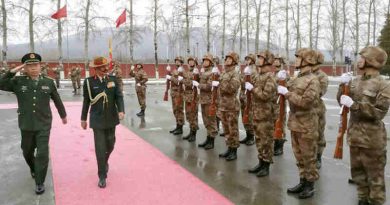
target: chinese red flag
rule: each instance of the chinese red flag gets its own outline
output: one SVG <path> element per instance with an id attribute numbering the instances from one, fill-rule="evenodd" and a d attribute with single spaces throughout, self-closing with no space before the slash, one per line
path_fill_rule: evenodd
<path id="1" fill-rule="evenodd" d="M 65 6 L 52 15 L 51 18 L 56 19 L 60 19 L 66 17 L 67 17 L 67 11 L 66 4 Z"/>
<path id="2" fill-rule="evenodd" d="M 126 8 L 118 18 L 116 21 L 116 28 L 117 28 L 122 24 L 126 22 Z"/>

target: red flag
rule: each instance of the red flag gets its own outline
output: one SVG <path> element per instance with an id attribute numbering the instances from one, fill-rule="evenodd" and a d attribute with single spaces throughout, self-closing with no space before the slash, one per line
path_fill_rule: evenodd
<path id="1" fill-rule="evenodd" d="M 52 15 L 51 18 L 55 19 L 59 19 L 65 17 L 67 17 L 67 11 L 66 4 L 65 6 Z"/>
<path id="2" fill-rule="evenodd" d="M 116 21 L 116 28 L 117 28 L 122 24 L 126 22 L 126 8 L 118 18 Z"/>

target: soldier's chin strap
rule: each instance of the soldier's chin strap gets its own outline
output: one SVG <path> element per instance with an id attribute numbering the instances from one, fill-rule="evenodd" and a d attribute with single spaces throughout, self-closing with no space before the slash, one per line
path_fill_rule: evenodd
<path id="1" fill-rule="evenodd" d="M 90 105 L 93 105 L 97 103 L 100 99 L 101 98 L 103 98 L 103 111 L 105 107 L 106 106 L 104 105 L 108 103 L 108 98 L 106 93 L 105 92 L 105 91 L 102 92 L 95 96 L 95 98 L 92 98 L 90 87 L 89 81 L 87 78 L 87 84 L 88 92 L 90 100 Z"/>

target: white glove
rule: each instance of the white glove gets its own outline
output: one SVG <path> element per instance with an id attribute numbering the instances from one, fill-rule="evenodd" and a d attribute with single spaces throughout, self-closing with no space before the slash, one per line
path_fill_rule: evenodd
<path id="1" fill-rule="evenodd" d="M 169 73 L 171 71 L 171 67 L 168 65 L 166 68 L 166 69 Z"/>
<path id="2" fill-rule="evenodd" d="M 341 83 L 346 84 L 348 84 L 352 79 L 351 75 L 349 73 L 345 73 L 341 75 Z"/>
<path id="3" fill-rule="evenodd" d="M 284 95 L 285 95 L 289 92 L 287 88 L 283 86 L 278 86 L 277 89 L 279 94 Z"/>
<path id="4" fill-rule="evenodd" d="M 179 67 L 178 70 L 178 72 L 183 72 L 183 70 L 184 72 L 183 67 Z"/>
<path id="5" fill-rule="evenodd" d="M 285 70 L 280 70 L 277 74 L 277 78 L 280 80 L 285 80 L 287 78 L 287 74 Z"/>
<path id="6" fill-rule="evenodd" d="M 169 80 L 171 80 L 171 75 L 166 75 L 166 79 Z"/>
<path id="7" fill-rule="evenodd" d="M 251 83 L 247 82 L 245 82 L 245 89 L 249 91 L 251 91 L 254 87 Z"/>
<path id="8" fill-rule="evenodd" d="M 136 84 L 137 86 L 141 86 L 141 84 L 139 83 Z"/>
<path id="9" fill-rule="evenodd" d="M 213 73 L 218 73 L 219 75 L 219 69 L 217 67 L 213 67 L 212 72 Z"/>
<path id="10" fill-rule="evenodd" d="M 132 71 L 134 71 L 134 65 L 132 65 L 131 68 Z"/>
<path id="11" fill-rule="evenodd" d="M 199 86 L 199 82 L 195 81 L 192 81 L 193 86 L 198 87 Z"/>
<path id="12" fill-rule="evenodd" d="M 193 73 L 194 74 L 199 74 L 199 69 L 198 68 L 194 68 Z"/>
<path id="13" fill-rule="evenodd" d="M 202 73 L 206 72 L 204 71 L 206 70 L 202 67 L 200 71 Z"/>
<path id="14" fill-rule="evenodd" d="M 184 79 L 182 76 L 178 76 L 178 80 L 181 81 Z"/>
<path id="15" fill-rule="evenodd" d="M 218 87 L 219 85 L 219 81 L 212 81 L 212 86 L 214 87 Z"/>
<path id="16" fill-rule="evenodd" d="M 354 102 L 349 96 L 343 95 L 342 95 L 340 99 L 340 103 L 343 105 L 347 106 L 348 108 L 352 106 Z"/>
<path id="17" fill-rule="evenodd" d="M 248 66 L 246 66 L 244 70 L 244 74 L 247 75 L 251 75 L 251 68 Z"/>

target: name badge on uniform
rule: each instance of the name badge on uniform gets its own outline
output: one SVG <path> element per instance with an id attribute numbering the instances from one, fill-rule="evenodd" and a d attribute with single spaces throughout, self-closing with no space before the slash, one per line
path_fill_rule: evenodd
<path id="1" fill-rule="evenodd" d="M 49 86 L 42 86 L 41 89 L 44 90 L 50 90 Z"/>
<path id="2" fill-rule="evenodd" d="M 27 91 L 28 89 L 28 87 L 26 86 L 21 86 L 21 90 L 23 91 Z"/>
<path id="3" fill-rule="evenodd" d="M 110 88 L 115 87 L 115 83 L 113 82 L 108 82 L 107 84 L 107 88 Z"/>

